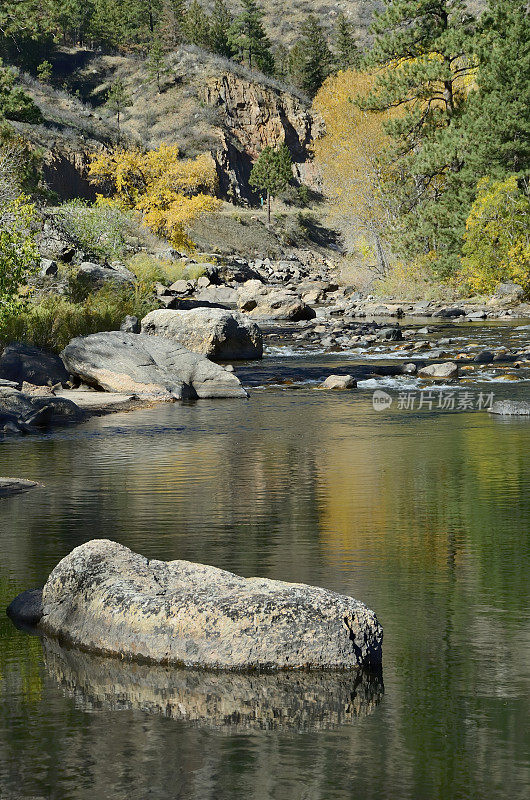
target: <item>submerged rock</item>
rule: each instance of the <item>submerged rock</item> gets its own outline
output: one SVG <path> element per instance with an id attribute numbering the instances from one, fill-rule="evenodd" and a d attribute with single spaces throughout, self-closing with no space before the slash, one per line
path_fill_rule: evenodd
<path id="1" fill-rule="evenodd" d="M 490 413 L 498 415 L 509 416 L 530 416 L 530 402 L 526 401 L 502 400 L 493 403 L 492 407 L 488 409 Z"/>
<path id="2" fill-rule="evenodd" d="M 244 578 L 215 567 L 183 561 L 165 562 L 147 559 L 110 540 L 93 540 L 75 549 L 54 568 L 43 590 L 43 616 L 41 627 L 44 631 L 82 649 L 127 659 L 225 669 L 253 669 L 347 668 L 381 665 L 382 630 L 373 611 L 354 599 L 319 588 L 259 578 Z"/>
<path id="3" fill-rule="evenodd" d="M 232 731 L 257 730 L 324 730 L 351 723 L 373 711 L 384 693 L 381 676 L 364 671 L 314 672 L 234 673 L 132 663 L 60 647 L 56 641 L 43 636 L 44 662 L 49 675 L 57 682 L 66 695 L 75 698 L 76 706 L 91 711 L 140 710 L 145 713 L 167 717 L 210 728 L 228 728 Z"/>
<path id="4" fill-rule="evenodd" d="M 112 331 L 75 338 L 60 354 L 68 370 L 88 384 L 100 387 L 106 391 L 127 393 L 149 398 L 162 400 L 225 397 L 246 397 L 247 393 L 236 376 L 199 354 L 193 353 L 181 345 L 166 338 L 118 331 Z"/>
<path id="5" fill-rule="evenodd" d="M 25 492 L 40 485 L 40 484 L 34 481 L 22 479 L 4 478 L 0 478 L 0 499 Z"/>
<path id="6" fill-rule="evenodd" d="M 146 315 L 142 321 L 142 332 L 166 337 L 185 346 L 191 351 L 202 354 L 212 359 L 229 360 L 260 359 L 263 354 L 262 334 L 258 325 L 241 314 L 220 309 L 198 308 L 194 310 L 155 310 Z"/>

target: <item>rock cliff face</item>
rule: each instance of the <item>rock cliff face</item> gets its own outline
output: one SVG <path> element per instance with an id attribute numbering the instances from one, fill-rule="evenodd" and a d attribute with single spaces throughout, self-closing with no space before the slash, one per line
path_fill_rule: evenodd
<path id="1" fill-rule="evenodd" d="M 323 122 L 313 114 L 305 102 L 296 96 L 275 88 L 251 81 L 233 73 L 226 73 L 207 81 L 202 90 L 202 99 L 207 105 L 216 109 L 221 123 L 221 144 L 215 155 L 219 170 L 222 191 L 229 196 L 242 197 L 251 195 L 248 180 L 253 162 L 265 146 L 287 145 L 292 157 L 296 176 L 300 178 L 307 173 L 308 150 L 311 140 L 322 133 Z"/>
<path id="2" fill-rule="evenodd" d="M 90 154 L 113 147 L 118 139 L 114 117 L 101 103 L 113 81 L 122 79 L 132 102 L 122 113 L 122 134 L 132 144 L 154 149 L 164 142 L 176 142 L 185 157 L 210 151 L 215 159 L 219 176 L 221 195 L 233 199 L 251 198 L 253 194 L 248 182 L 252 164 L 264 146 L 287 144 L 293 160 L 295 176 L 313 186 L 309 143 L 322 133 L 323 123 L 313 115 L 308 101 L 282 88 L 274 81 L 198 49 L 183 45 L 168 56 L 169 67 L 159 94 L 150 79 L 145 61 L 121 55 L 104 55 L 93 51 L 73 49 L 62 53 L 63 70 L 72 88 L 84 98 L 86 106 L 75 97 L 35 81 L 25 82 L 24 88 L 41 109 L 45 122 L 39 126 L 15 123 L 15 127 L 43 153 L 44 176 L 49 186 L 62 199 L 77 197 L 94 200 L 95 190 L 87 179 Z"/>

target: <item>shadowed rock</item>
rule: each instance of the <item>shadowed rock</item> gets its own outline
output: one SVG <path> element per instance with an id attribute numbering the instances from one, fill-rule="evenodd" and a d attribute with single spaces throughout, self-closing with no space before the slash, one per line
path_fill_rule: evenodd
<path id="1" fill-rule="evenodd" d="M 85 382 L 111 392 L 121 392 L 161 400 L 225 397 L 246 397 L 247 393 L 236 376 L 199 354 L 194 353 L 177 343 L 163 337 L 113 331 L 75 338 L 60 354 L 68 370 Z"/>
<path id="2" fill-rule="evenodd" d="M 211 668 L 244 669 L 351 668 L 381 664 L 382 629 L 374 613 L 357 600 L 319 588 L 259 578 L 244 578 L 214 567 L 182 561 L 165 562 L 147 559 L 110 540 L 93 540 L 71 551 L 53 570 L 43 590 L 43 630 L 83 649 L 124 658 Z"/>
<path id="3" fill-rule="evenodd" d="M 76 404 L 69 400 L 61 397 L 32 395 L 9 388 L 0 387 L 0 435 L 12 433 L 16 434 L 30 432 L 34 429 L 80 421 L 84 418 L 84 413 Z"/>
<path id="4" fill-rule="evenodd" d="M 20 343 L 14 343 L 5 347 L 0 358 L 0 378 L 12 381 L 19 385 L 26 382 L 36 385 L 53 385 L 67 382 L 69 376 L 59 356 L 32 346 Z"/>
<path id="5" fill-rule="evenodd" d="M 89 712 L 131 710 L 182 720 L 197 726 L 226 729 L 230 731 L 259 729 L 305 731 L 330 729 L 340 725 L 349 724 L 373 711 L 383 695 L 382 677 L 361 670 L 354 672 L 310 672 L 242 673 L 196 670 L 132 663 L 60 647 L 56 641 L 43 637 L 43 646 L 45 665 L 50 676 L 56 680 L 65 694 L 73 698 L 78 707 Z"/>
<path id="6" fill-rule="evenodd" d="M 17 627 L 29 627 L 36 626 L 41 620 L 43 611 L 42 604 L 42 588 L 37 588 L 24 591 L 15 598 L 9 605 L 6 610 L 7 614 Z"/>

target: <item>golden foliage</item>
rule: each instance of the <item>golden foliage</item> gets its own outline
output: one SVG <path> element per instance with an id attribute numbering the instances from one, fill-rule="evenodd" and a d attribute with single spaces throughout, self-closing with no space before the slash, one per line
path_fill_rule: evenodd
<path id="1" fill-rule="evenodd" d="M 138 149 L 132 150 L 119 149 L 110 154 L 93 154 L 90 169 L 90 177 L 113 194 L 113 201 L 124 207 L 133 208 L 141 212 L 147 226 L 155 232 L 166 237 L 176 246 L 191 247 L 192 243 L 185 230 L 202 213 L 215 211 L 221 203 L 213 196 L 217 188 L 217 175 L 213 161 L 207 153 L 192 159 L 180 159 L 177 145 L 162 144 L 158 149 L 144 153 Z M 107 198 L 99 198 L 99 202 L 107 202 Z"/>
<path id="2" fill-rule="evenodd" d="M 499 282 L 511 280 L 519 284 L 530 294 L 530 197 L 526 188 L 519 188 L 517 176 L 513 175 L 502 181 L 495 181 L 488 177 L 482 178 L 477 187 L 477 197 L 471 209 L 466 225 L 463 248 L 462 267 L 460 275 L 461 280 L 474 290 L 481 292 L 491 292 Z"/>
<path id="3" fill-rule="evenodd" d="M 332 76 L 326 80 L 314 100 L 314 108 L 323 118 L 326 128 L 326 134 L 313 144 L 315 161 L 321 172 L 324 191 L 329 200 L 332 214 L 342 218 L 356 229 L 368 233 L 371 239 L 380 237 L 387 226 L 392 226 L 393 216 L 385 186 L 389 178 L 388 169 L 383 166 L 382 155 L 390 140 L 384 130 L 384 123 L 390 119 L 392 112 L 373 112 L 360 109 L 355 101 L 368 95 L 374 86 L 375 78 L 371 73 L 347 69 Z"/>

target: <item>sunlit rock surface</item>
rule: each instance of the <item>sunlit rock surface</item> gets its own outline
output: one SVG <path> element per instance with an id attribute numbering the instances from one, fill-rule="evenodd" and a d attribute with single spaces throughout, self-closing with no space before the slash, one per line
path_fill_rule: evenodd
<path id="1" fill-rule="evenodd" d="M 116 655 L 127 659 L 225 669 L 345 669 L 381 664 L 382 629 L 373 611 L 354 599 L 320 588 L 259 578 L 244 578 L 214 567 L 182 561 L 166 562 L 148 559 L 115 542 L 103 539 L 91 541 L 73 550 L 53 570 L 43 590 L 43 615 L 41 626 L 45 632 L 58 636 L 64 641 L 93 652 Z"/>

